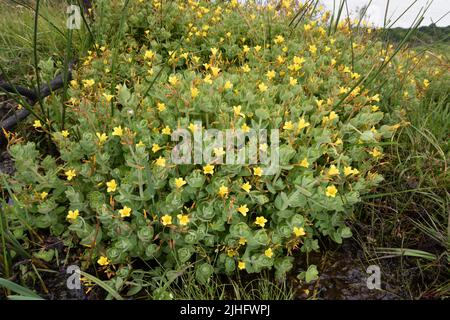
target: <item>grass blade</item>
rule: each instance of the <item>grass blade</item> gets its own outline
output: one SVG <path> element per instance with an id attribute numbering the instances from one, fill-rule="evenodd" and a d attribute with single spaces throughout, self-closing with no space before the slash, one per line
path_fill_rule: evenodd
<path id="1" fill-rule="evenodd" d="M 0 286 L 5 288 L 18 294 L 24 298 L 32 298 L 35 300 L 45 300 L 33 291 L 27 288 L 10 281 L 3 278 L 0 278 Z"/>
<path id="2" fill-rule="evenodd" d="M 123 300 L 123 299 L 117 291 L 115 290 L 109 285 L 103 281 L 99 279 L 94 276 L 87 273 L 83 271 L 80 271 L 80 274 L 85 277 L 89 280 L 95 283 L 105 290 L 106 291 L 113 297 L 117 300 Z"/>

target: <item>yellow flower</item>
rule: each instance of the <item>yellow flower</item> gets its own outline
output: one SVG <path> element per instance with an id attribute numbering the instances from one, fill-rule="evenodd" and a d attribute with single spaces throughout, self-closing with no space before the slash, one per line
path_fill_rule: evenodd
<path id="1" fill-rule="evenodd" d="M 332 176 L 339 175 L 339 171 L 340 172 L 338 168 L 337 169 L 335 165 L 331 165 L 329 169 L 328 170 L 328 176 Z"/>
<path id="2" fill-rule="evenodd" d="M 196 98 L 199 94 L 199 89 L 195 87 L 192 87 L 191 90 L 191 96 L 192 98 Z"/>
<path id="3" fill-rule="evenodd" d="M 269 258 L 271 258 L 273 256 L 273 252 L 271 248 L 267 248 L 269 249 L 266 249 L 264 253 L 266 257 L 267 256 Z"/>
<path id="4" fill-rule="evenodd" d="M 360 74 L 356 73 L 357 72 L 353 72 L 352 71 L 351 76 L 352 79 L 356 79 L 360 78 Z"/>
<path id="5" fill-rule="evenodd" d="M 347 176 L 354 174 L 355 174 L 355 175 L 359 173 L 360 172 L 356 169 L 352 169 L 352 167 L 351 166 L 347 166 L 345 167 L 344 168 L 344 175 Z"/>
<path id="6" fill-rule="evenodd" d="M 309 45 L 309 51 L 312 52 L 310 53 L 314 55 L 317 51 L 317 47 L 314 45 Z"/>
<path id="7" fill-rule="evenodd" d="M 208 76 L 207 74 L 203 80 L 205 83 L 212 84 L 213 81 L 211 80 L 211 76 L 209 73 Z"/>
<path id="8" fill-rule="evenodd" d="M 107 102 L 111 102 L 111 101 L 114 96 L 109 94 L 103 93 L 103 95 L 105 98 Z"/>
<path id="9" fill-rule="evenodd" d="M 163 112 L 165 109 L 166 111 L 166 105 L 164 103 L 160 102 L 159 103 L 158 101 L 157 106 L 158 111 Z"/>
<path id="10" fill-rule="evenodd" d="M 178 220 L 180 225 L 182 226 L 186 226 L 190 221 L 189 216 L 187 215 L 178 214 L 177 217 Z M 171 222 L 171 218 L 170 216 L 170 220 L 169 225 Z M 164 225 L 164 222 L 163 223 Z"/>
<path id="11" fill-rule="evenodd" d="M 379 110 L 379 106 L 374 105 L 371 107 L 371 111 L 374 112 L 378 111 Z"/>
<path id="12" fill-rule="evenodd" d="M 258 225 L 262 228 L 264 228 L 265 225 L 268 220 L 264 217 L 262 216 L 260 216 L 256 218 L 255 223 L 256 224 Z"/>
<path id="13" fill-rule="evenodd" d="M 262 176 L 263 170 L 263 169 L 259 167 L 255 167 L 254 169 L 253 167 L 253 174 L 256 176 Z"/>
<path id="14" fill-rule="evenodd" d="M 258 52 L 260 51 L 262 47 L 259 45 L 258 45 L 254 47 L 255 51 Z"/>
<path id="15" fill-rule="evenodd" d="M 139 140 L 139 141 L 136 145 L 136 147 L 146 147 L 146 145 L 141 141 L 143 140 Z"/>
<path id="16" fill-rule="evenodd" d="M 209 174 L 213 175 L 214 173 L 214 165 L 211 165 L 209 164 L 203 167 L 203 171 L 205 175 L 208 174 Z"/>
<path id="17" fill-rule="evenodd" d="M 261 92 L 266 92 L 268 88 L 268 86 L 263 83 L 261 83 L 261 85 L 260 83 L 258 87 L 260 91 Z"/>
<path id="18" fill-rule="evenodd" d="M 42 200 L 46 199 L 46 198 L 48 195 L 48 193 L 46 192 L 42 192 L 41 191 L 40 196 Z"/>
<path id="19" fill-rule="evenodd" d="M 300 130 L 304 128 L 309 126 L 311 124 L 308 122 L 306 122 L 304 118 L 301 118 L 298 123 L 298 130 Z"/>
<path id="20" fill-rule="evenodd" d="M 178 80 L 177 76 L 173 75 L 171 75 L 168 80 L 169 82 L 172 86 L 176 86 L 179 80 Z"/>
<path id="21" fill-rule="evenodd" d="M 161 150 L 161 147 L 157 144 L 153 144 L 152 147 L 152 152 L 155 153 L 160 150 Z"/>
<path id="22" fill-rule="evenodd" d="M 380 100 L 379 94 L 376 94 L 369 99 L 372 101 L 374 101 L 379 102 Z"/>
<path id="23" fill-rule="evenodd" d="M 167 135 L 171 135 L 171 128 L 168 126 L 166 126 L 166 127 L 162 129 L 162 134 Z"/>
<path id="24" fill-rule="evenodd" d="M 74 169 L 70 169 L 70 170 L 65 171 L 65 175 L 66 175 L 68 181 L 71 181 L 76 175 L 76 173 Z"/>
<path id="25" fill-rule="evenodd" d="M 165 226 L 172 224 L 172 218 L 171 216 L 166 214 L 167 215 L 165 215 L 161 217 L 161 221 L 164 227 Z"/>
<path id="26" fill-rule="evenodd" d="M 240 213 L 244 216 L 246 216 L 249 211 L 249 210 L 246 204 L 245 205 L 241 205 L 238 209 L 239 214 Z"/>
<path id="27" fill-rule="evenodd" d="M 70 134 L 68 130 L 64 130 L 62 131 L 61 132 L 62 136 L 65 138 L 67 138 Z"/>
<path id="28" fill-rule="evenodd" d="M 303 227 L 297 228 L 299 227 L 294 227 L 293 229 L 293 233 L 294 233 L 296 237 L 298 237 L 306 235 L 306 233 Z"/>
<path id="29" fill-rule="evenodd" d="M 190 123 L 188 127 L 191 131 L 193 134 L 198 128 L 199 130 L 199 126 L 196 124 Z"/>
<path id="30" fill-rule="evenodd" d="M 250 127 L 245 123 L 241 126 L 241 130 L 245 133 L 248 133 L 250 131 Z"/>
<path id="31" fill-rule="evenodd" d="M 220 157 L 222 157 L 225 153 L 226 152 L 222 149 L 224 148 L 215 148 L 213 149 L 215 156 Z"/>
<path id="32" fill-rule="evenodd" d="M 309 167 L 309 163 L 307 159 L 308 158 L 305 158 L 298 164 L 302 167 L 307 168 Z"/>
<path id="33" fill-rule="evenodd" d="M 233 84 L 229 81 L 226 81 L 224 85 L 224 89 L 227 90 L 233 88 Z"/>
<path id="34" fill-rule="evenodd" d="M 177 188 L 180 188 L 186 184 L 186 181 L 182 178 L 176 178 L 175 180 L 175 184 Z"/>
<path id="35" fill-rule="evenodd" d="M 244 73 L 247 73 L 251 71 L 250 66 L 249 68 L 248 64 L 246 64 L 240 68 L 242 69 Z"/>
<path id="36" fill-rule="evenodd" d="M 239 241 L 239 245 L 244 245 L 248 242 L 247 241 L 244 237 L 240 237 Z"/>
<path id="37" fill-rule="evenodd" d="M 277 61 L 279 64 L 283 64 L 285 62 L 285 58 L 280 55 L 277 56 Z"/>
<path id="38" fill-rule="evenodd" d="M 39 121 L 41 120 L 35 120 L 33 124 L 33 127 L 37 128 L 41 128 L 42 126 L 41 122 Z"/>
<path id="39" fill-rule="evenodd" d="M 113 131 L 112 135 L 115 136 L 119 136 L 119 137 L 123 135 L 123 128 L 122 130 L 121 126 L 117 127 L 115 127 L 114 126 Z"/>
<path id="40" fill-rule="evenodd" d="M 274 70 L 271 70 L 267 71 L 266 75 L 269 80 L 271 80 L 276 76 L 276 72 Z"/>
<path id="41" fill-rule="evenodd" d="M 252 187 L 249 182 L 244 183 L 241 187 L 242 189 L 248 193 L 249 193 Z"/>
<path id="42" fill-rule="evenodd" d="M 303 57 L 294 56 L 293 60 L 294 64 L 298 65 L 302 65 L 305 61 L 305 58 Z"/>
<path id="43" fill-rule="evenodd" d="M 107 192 L 115 192 L 117 188 L 117 185 L 115 179 L 113 179 L 111 180 L 106 183 L 107 187 Z"/>
<path id="44" fill-rule="evenodd" d="M 229 191 L 228 187 L 227 187 L 223 185 L 219 188 L 218 195 L 222 197 L 222 198 L 227 196 L 229 192 Z"/>
<path id="45" fill-rule="evenodd" d="M 237 254 L 236 250 L 229 248 L 231 249 L 227 249 L 227 254 L 229 257 L 233 257 Z"/>
<path id="46" fill-rule="evenodd" d="M 298 82 L 297 79 L 296 79 L 292 77 L 291 76 L 289 81 L 291 86 L 297 85 Z"/>
<path id="47" fill-rule="evenodd" d="M 156 161 L 156 165 L 161 167 L 165 167 L 166 163 L 166 160 L 160 156 Z"/>
<path id="48" fill-rule="evenodd" d="M 78 83 L 77 80 L 71 80 L 70 82 L 70 86 L 75 89 L 79 88 L 78 87 Z"/>
<path id="49" fill-rule="evenodd" d="M 98 137 L 100 144 L 106 142 L 107 138 L 108 138 L 106 134 L 105 133 L 101 133 L 101 135 L 98 131 L 96 134 L 97 138 Z"/>
<path id="50" fill-rule="evenodd" d="M 246 266 L 245 262 L 241 261 L 240 262 L 239 260 L 238 265 L 239 270 L 243 270 L 247 267 Z"/>
<path id="51" fill-rule="evenodd" d="M 211 72 L 214 77 L 217 77 L 218 76 L 221 69 L 217 67 L 211 67 Z"/>
<path id="52" fill-rule="evenodd" d="M 423 82 L 423 86 L 426 88 L 429 86 L 430 82 L 428 79 L 424 79 Z"/>
<path id="53" fill-rule="evenodd" d="M 293 130 L 294 126 L 292 122 L 293 121 L 289 121 L 285 122 L 285 123 L 283 127 L 284 130 Z"/>
<path id="54" fill-rule="evenodd" d="M 348 88 L 344 87 L 339 87 L 339 94 L 346 94 L 349 90 Z"/>
<path id="55" fill-rule="evenodd" d="M 124 206 L 122 210 L 121 208 L 119 211 L 119 215 L 120 214 L 122 218 L 127 217 L 129 217 L 131 214 L 132 209 L 126 206 Z"/>
<path id="56" fill-rule="evenodd" d="M 151 50 L 146 50 L 144 55 L 144 59 L 146 60 L 150 60 L 153 59 L 153 58 L 155 55 L 153 51 Z"/>
<path id="57" fill-rule="evenodd" d="M 331 197 L 335 197 L 337 193 L 337 188 L 333 185 L 326 187 L 326 196 Z"/>
<path id="58" fill-rule="evenodd" d="M 210 50 L 213 56 L 214 55 L 215 56 L 217 54 L 218 50 L 217 48 L 211 48 Z"/>
<path id="59" fill-rule="evenodd" d="M 245 116 L 241 111 L 241 105 L 237 105 L 239 106 L 233 106 L 234 115 L 236 116 L 240 116 L 245 117 Z"/>
<path id="60" fill-rule="evenodd" d="M 83 86 L 86 88 L 92 87 L 95 83 L 95 80 L 91 79 L 86 79 L 88 80 L 82 80 Z"/>
<path id="61" fill-rule="evenodd" d="M 69 211 L 66 218 L 70 220 L 76 220 L 79 215 L 79 211 L 78 209 L 73 211 L 71 210 L 69 210 Z"/>
<path id="62" fill-rule="evenodd" d="M 347 66 L 345 66 L 343 70 L 343 73 L 351 73 L 351 69 Z"/>
<path id="63" fill-rule="evenodd" d="M 97 261 L 97 263 L 101 266 L 106 266 L 110 264 L 110 260 L 106 257 L 105 256 L 101 256 Z"/>
<path id="64" fill-rule="evenodd" d="M 373 157 L 377 158 L 381 156 L 382 156 L 383 153 L 379 151 L 375 146 L 372 150 L 373 151 L 369 151 L 369 155 L 370 153 Z"/>
<path id="65" fill-rule="evenodd" d="M 275 45 L 276 44 L 280 44 L 284 42 L 284 37 L 281 35 L 277 35 L 274 40 Z"/>
<path id="66" fill-rule="evenodd" d="M 333 111 L 331 111 L 328 117 L 329 120 L 331 121 L 335 119 L 336 117 L 337 119 L 337 114 Z"/>

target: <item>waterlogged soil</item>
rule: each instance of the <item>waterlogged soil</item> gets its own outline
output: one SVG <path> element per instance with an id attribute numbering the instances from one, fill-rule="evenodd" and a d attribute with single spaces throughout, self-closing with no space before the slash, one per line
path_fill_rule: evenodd
<path id="1" fill-rule="evenodd" d="M 369 280 L 369 286 L 367 285 L 368 279 L 373 273 L 371 272 L 365 272 L 370 264 L 367 260 L 363 251 L 353 240 L 349 239 L 339 246 L 330 245 L 330 248 L 319 253 L 315 253 L 308 256 L 309 264 L 316 264 L 320 276 L 317 280 L 307 284 L 299 285 L 296 291 L 296 299 L 303 299 L 344 300 L 384 300 L 403 299 L 408 298 L 396 271 L 400 266 L 396 265 L 396 261 L 377 261 L 372 263 L 380 268 L 380 284 L 379 289 L 371 287 L 374 282 Z M 297 269 L 299 272 L 306 269 L 306 261 L 297 261 Z"/>
<path id="2" fill-rule="evenodd" d="M 410 282 L 412 278 L 400 275 L 399 271 L 406 265 L 401 266 L 398 260 L 393 259 L 378 260 L 372 264 L 380 266 L 380 289 L 370 289 L 367 284 L 367 279 L 372 273 L 366 272 L 369 263 L 366 259 L 364 252 L 354 240 L 348 239 L 341 246 L 333 245 L 319 253 L 308 255 L 309 264 L 316 264 L 319 272 L 319 279 L 308 284 L 303 284 L 294 276 L 307 268 L 303 253 L 297 260 L 294 271 L 290 279 L 290 285 L 295 287 L 295 299 L 342 300 L 385 300 L 410 299 L 407 288 L 404 287 L 403 281 Z M 54 263 L 50 268 L 52 272 L 41 272 L 41 276 L 45 285 L 45 289 L 36 281 L 35 288 L 43 298 L 61 300 L 93 300 L 105 298 L 105 292 L 96 286 L 91 290 L 83 285 L 81 289 L 68 289 L 67 284 L 70 274 L 66 273 L 66 268 L 60 260 L 61 267 L 57 267 Z M 56 238 L 51 237 L 47 240 L 49 248 L 58 249 L 61 258 L 67 254 L 66 250 Z M 78 265 L 78 261 L 72 261 L 73 264 Z M 95 270 L 91 270 L 90 274 L 95 274 Z"/>

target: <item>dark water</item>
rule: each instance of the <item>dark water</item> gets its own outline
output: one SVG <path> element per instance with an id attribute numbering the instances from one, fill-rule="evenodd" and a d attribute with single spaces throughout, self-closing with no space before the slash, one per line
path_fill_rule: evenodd
<path id="1" fill-rule="evenodd" d="M 364 252 L 356 243 L 351 240 L 347 240 L 342 245 L 334 250 L 330 249 L 321 253 L 316 253 L 309 256 L 309 264 L 316 264 L 319 272 L 319 279 L 309 284 L 299 285 L 297 292 L 296 298 L 301 299 L 348 300 L 381 300 L 404 299 L 408 297 L 397 274 L 398 266 L 392 261 L 375 261 L 371 262 L 364 256 Z M 372 272 L 367 272 L 367 267 L 372 264 L 380 267 L 380 289 L 368 289 L 367 280 L 372 274 Z M 299 261 L 298 266 L 299 270 L 305 270 L 306 266 L 305 261 Z"/>

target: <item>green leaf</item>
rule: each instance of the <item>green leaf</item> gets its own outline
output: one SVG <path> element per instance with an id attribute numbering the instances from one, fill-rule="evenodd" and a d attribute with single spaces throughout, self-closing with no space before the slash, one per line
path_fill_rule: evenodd
<path id="1" fill-rule="evenodd" d="M 49 249 L 51 250 L 40 250 L 40 251 L 33 254 L 36 257 L 47 262 L 51 262 L 55 254 L 55 250 L 53 249 Z"/>
<path id="2" fill-rule="evenodd" d="M 350 228 L 348 227 L 343 227 L 340 232 L 342 238 L 350 238 L 352 236 L 352 232 Z"/>
<path id="3" fill-rule="evenodd" d="M 282 211 L 287 209 L 289 205 L 289 199 L 285 193 L 284 192 L 280 192 L 275 199 L 275 203 L 274 201 L 275 206 L 278 210 Z"/>
<path id="4" fill-rule="evenodd" d="M 316 265 L 310 265 L 306 271 L 301 272 L 298 276 L 299 279 L 304 279 L 306 283 L 309 283 L 318 279 L 318 271 Z"/>
<path id="5" fill-rule="evenodd" d="M 7 280 L 3 278 L 0 278 L 0 286 L 12 291 L 18 294 L 25 299 L 29 298 L 30 299 L 45 300 L 42 298 L 37 294 L 33 291 L 25 287 L 19 285 L 11 281 Z"/>
<path id="6" fill-rule="evenodd" d="M 123 299 L 117 291 L 113 289 L 110 285 L 103 281 L 85 272 L 80 270 L 80 274 L 89 280 L 97 284 L 98 285 L 106 291 L 113 297 L 117 300 L 123 300 Z"/>
<path id="7" fill-rule="evenodd" d="M 196 279 L 201 283 L 204 284 L 206 284 L 212 275 L 214 271 L 214 268 L 208 263 L 204 263 L 197 267 L 195 274 Z"/>
<path id="8" fill-rule="evenodd" d="M 265 120 L 270 118 L 270 114 L 269 114 L 268 110 L 262 108 L 258 108 L 260 109 L 255 110 L 255 115 L 261 120 Z"/>

